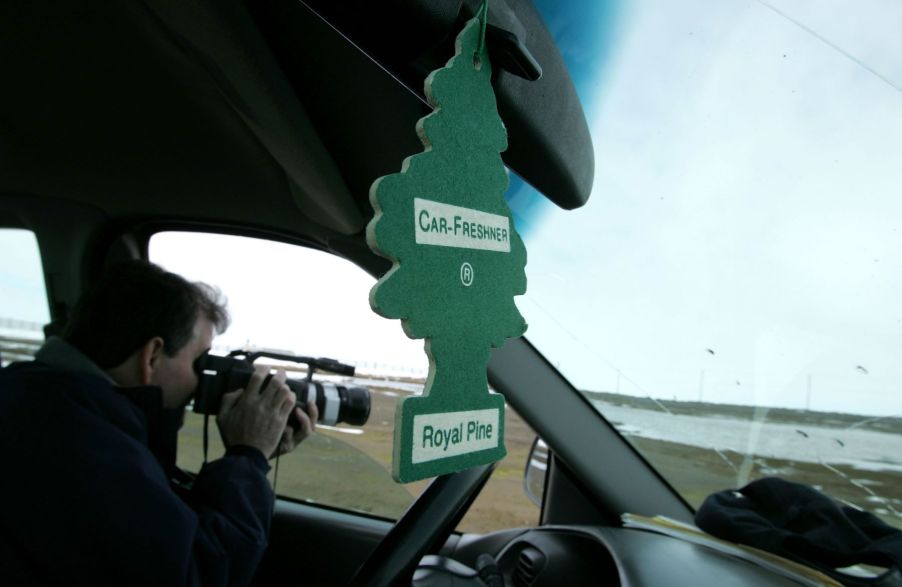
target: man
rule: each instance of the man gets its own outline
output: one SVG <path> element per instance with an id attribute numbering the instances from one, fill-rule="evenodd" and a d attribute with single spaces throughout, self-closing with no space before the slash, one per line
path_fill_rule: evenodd
<path id="1" fill-rule="evenodd" d="M 203 284 L 193 284 L 154 265 L 136 261 L 116 266 L 78 304 L 62 338 L 50 338 L 30 363 L 14 364 L 0 371 L 0 454 L 4 473 L 0 489 L 0 584 L 131 585 L 244 585 L 250 581 L 266 546 L 274 499 L 266 477 L 268 456 L 288 452 L 313 432 L 317 414 L 312 401 L 303 412 L 280 372 L 263 385 L 267 371 L 258 367 L 245 389 L 225 394 L 217 421 L 227 451 L 224 457 L 206 464 L 186 491 L 175 492 L 170 482 L 175 474 L 175 442 L 183 411 L 199 383 L 194 362 L 208 351 L 215 331 L 220 334 L 228 325 L 228 315 L 215 290 Z M 295 429 L 286 425 L 293 411 L 297 421 Z"/>

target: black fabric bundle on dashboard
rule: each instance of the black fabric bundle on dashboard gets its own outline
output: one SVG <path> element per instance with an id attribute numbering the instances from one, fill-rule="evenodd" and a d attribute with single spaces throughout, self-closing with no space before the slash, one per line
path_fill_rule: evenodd
<path id="1" fill-rule="evenodd" d="M 808 486 L 776 478 L 765 478 L 750 483 L 741 489 L 721 491 L 708 496 L 696 514 L 695 521 L 699 528 L 719 538 L 755 547 L 813 567 L 847 585 L 902 585 L 902 532 L 869 513 L 842 504 Z M 878 577 L 866 578 L 840 573 L 835 569 L 864 564 L 891 569 Z"/>

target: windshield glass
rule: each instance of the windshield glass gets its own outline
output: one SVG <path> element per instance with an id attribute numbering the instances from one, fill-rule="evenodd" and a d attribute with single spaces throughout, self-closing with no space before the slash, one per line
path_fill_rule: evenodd
<path id="1" fill-rule="evenodd" d="M 695 507 L 710 493 L 774 474 L 812 485 L 902 526 L 902 362 L 897 358 L 902 346 L 902 199 L 902 128 L 901 5 L 892 3 L 686 2 L 576 2 L 564 7 L 551 0 L 537 3 L 570 68 L 587 113 L 595 147 L 596 181 L 588 205 L 570 212 L 557 209 L 516 178 L 508 196 L 528 249 L 528 293 L 517 301 L 529 324 L 528 338 L 671 483 Z"/>

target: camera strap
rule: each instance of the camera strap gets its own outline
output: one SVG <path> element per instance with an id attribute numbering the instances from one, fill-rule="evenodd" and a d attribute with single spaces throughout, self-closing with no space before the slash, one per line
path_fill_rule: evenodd
<path id="1" fill-rule="evenodd" d="M 205 465 L 208 461 L 209 437 L 209 422 L 210 414 L 204 414 L 203 423 L 203 459 L 202 464 Z M 275 460 L 275 464 L 273 468 L 273 479 L 272 483 L 273 491 L 273 497 L 274 505 L 277 498 L 276 491 L 278 476 L 280 456 L 277 448 Z"/>
<path id="2" fill-rule="evenodd" d="M 202 464 L 206 465 L 208 458 L 208 447 L 209 443 L 208 439 L 209 421 L 209 414 L 204 414 L 203 437 L 203 460 Z"/>
<path id="3" fill-rule="evenodd" d="M 275 506 L 277 499 L 277 494 L 276 490 L 278 477 L 280 456 L 277 448 L 274 467 L 273 468 L 273 480 L 272 484 L 273 494 L 273 505 Z"/>

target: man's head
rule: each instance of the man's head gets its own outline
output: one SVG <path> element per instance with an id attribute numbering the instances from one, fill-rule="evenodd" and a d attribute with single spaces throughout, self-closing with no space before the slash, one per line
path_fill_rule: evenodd
<path id="1" fill-rule="evenodd" d="M 203 283 L 192 283 L 151 263 L 139 261 L 131 261 L 112 267 L 76 305 L 63 337 L 108 373 L 120 386 L 157 385 L 163 389 L 164 406 L 168 408 L 180 407 L 189 399 L 198 384 L 193 368 L 194 361 L 210 347 L 214 332 L 221 333 L 228 327 L 229 316 L 218 291 Z"/>

